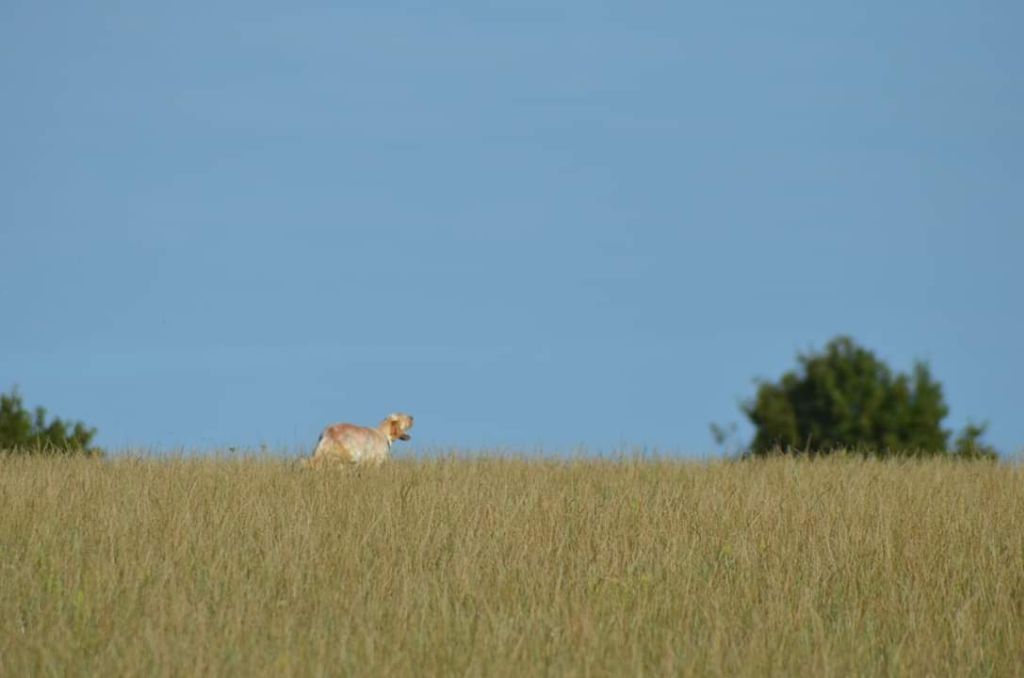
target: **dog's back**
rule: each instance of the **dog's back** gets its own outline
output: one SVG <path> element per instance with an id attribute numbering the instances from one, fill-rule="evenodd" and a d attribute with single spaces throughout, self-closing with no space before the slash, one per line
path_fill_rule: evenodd
<path id="1" fill-rule="evenodd" d="M 321 435 L 309 465 L 316 466 L 326 463 L 336 463 L 357 464 L 369 462 L 380 463 L 387 458 L 390 448 L 389 440 L 377 430 L 351 424 L 341 423 L 326 427 Z"/>

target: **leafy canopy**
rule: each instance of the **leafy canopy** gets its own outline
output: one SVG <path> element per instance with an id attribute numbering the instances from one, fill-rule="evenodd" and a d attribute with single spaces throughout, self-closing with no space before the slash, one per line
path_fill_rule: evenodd
<path id="1" fill-rule="evenodd" d="M 950 433 L 940 425 L 948 413 L 941 386 L 931 375 L 926 363 L 916 362 L 910 374 L 895 373 L 869 350 L 859 346 L 849 337 L 841 336 L 830 341 L 822 352 L 798 355 L 799 369 L 784 374 L 777 383 L 761 381 L 754 398 L 743 405 L 743 411 L 757 429 L 750 451 L 756 455 L 774 451 L 793 452 L 805 450 L 827 453 L 838 449 L 872 451 L 878 454 L 946 454 Z M 995 451 L 979 442 L 986 427 L 971 424 L 957 440 L 955 452 L 966 457 L 994 457 Z"/>
<path id="2" fill-rule="evenodd" d="M 0 394 L 0 450 L 19 452 L 68 453 L 94 454 L 100 451 L 89 446 L 97 431 L 80 422 L 66 422 L 57 417 L 47 423 L 46 410 L 42 407 L 37 407 L 33 413 L 24 408 L 21 396 L 15 387 L 9 394 Z"/>

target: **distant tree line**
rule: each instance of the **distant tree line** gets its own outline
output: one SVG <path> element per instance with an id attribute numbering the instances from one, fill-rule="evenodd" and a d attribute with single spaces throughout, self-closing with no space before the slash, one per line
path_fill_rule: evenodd
<path id="1" fill-rule="evenodd" d="M 950 444 L 951 432 L 941 426 L 948 410 L 940 383 L 933 379 L 926 363 L 916 362 L 910 374 L 894 372 L 870 351 L 858 345 L 849 337 L 841 336 L 830 341 L 822 351 L 798 355 L 798 369 L 787 372 L 776 382 L 760 381 L 755 396 L 741 406 L 743 412 L 755 428 L 755 435 L 747 453 L 753 455 L 788 453 L 826 454 L 842 450 L 885 456 L 902 455 L 916 456 L 951 455 L 961 458 L 996 459 L 997 451 L 982 441 L 987 425 L 969 423 Z M 720 440 L 724 430 L 713 425 L 712 432 Z"/>
<path id="2" fill-rule="evenodd" d="M 17 389 L 13 388 L 9 393 L 0 394 L 0 451 L 11 453 L 78 454 L 94 455 L 102 452 L 91 444 L 97 430 L 79 421 L 74 422 L 62 420 L 58 417 L 48 420 L 46 410 L 41 406 L 32 411 L 27 410 Z"/>
<path id="3" fill-rule="evenodd" d="M 740 407 L 755 428 L 755 436 L 744 454 L 755 456 L 774 454 L 805 454 L 822 455 L 843 451 L 885 456 L 923 456 L 946 455 L 964 459 L 997 459 L 997 451 L 982 440 L 988 426 L 970 422 L 950 443 L 952 433 L 941 425 L 948 413 L 941 384 L 933 378 L 926 363 L 916 362 L 910 374 L 895 372 L 872 353 L 844 335 L 831 340 L 822 351 L 797 355 L 798 367 L 783 374 L 777 382 L 759 380 L 755 396 Z M 20 453 L 101 454 L 91 443 L 97 431 L 81 423 L 48 418 L 43 406 L 29 412 L 16 388 L 0 396 L 0 451 Z M 720 443 L 730 434 L 723 428 L 712 424 L 712 433 Z"/>

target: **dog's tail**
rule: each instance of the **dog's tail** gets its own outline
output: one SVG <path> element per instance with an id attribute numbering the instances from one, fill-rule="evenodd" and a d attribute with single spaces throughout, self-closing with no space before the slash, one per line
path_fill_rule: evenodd
<path id="1" fill-rule="evenodd" d="M 313 468 L 313 459 L 315 458 L 316 452 L 319 448 L 320 444 L 323 440 L 324 436 L 324 433 L 321 433 L 315 446 L 314 447 L 313 455 L 309 457 L 303 457 L 298 460 L 299 468 Z"/>

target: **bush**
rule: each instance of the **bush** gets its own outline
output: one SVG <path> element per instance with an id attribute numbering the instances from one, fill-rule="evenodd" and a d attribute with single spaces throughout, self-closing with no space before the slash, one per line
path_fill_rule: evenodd
<path id="1" fill-rule="evenodd" d="M 753 400 L 744 404 L 743 411 L 757 429 L 750 452 L 761 455 L 775 451 L 828 453 L 840 449 L 867 452 L 883 456 L 948 454 L 949 431 L 942 428 L 942 421 L 948 413 L 941 386 L 931 375 L 926 363 L 917 362 L 910 374 L 895 373 L 870 351 L 857 345 L 851 338 L 841 336 L 830 341 L 822 352 L 798 355 L 799 369 L 784 374 L 777 383 L 762 381 Z M 995 450 L 979 441 L 986 427 L 969 425 L 958 438 L 953 452 L 964 458 L 994 458 Z"/>
<path id="2" fill-rule="evenodd" d="M 100 454 L 100 450 L 90 445 L 97 431 L 81 422 L 66 422 L 59 418 L 54 418 L 47 424 L 46 410 L 42 407 L 37 407 L 34 412 L 30 412 L 24 407 L 21 396 L 15 387 L 9 394 L 0 394 L 0 450 L 17 453 L 67 454 Z"/>
<path id="3" fill-rule="evenodd" d="M 977 424 L 969 423 L 957 438 L 954 445 L 953 455 L 963 459 L 985 459 L 994 460 L 998 458 L 998 451 L 993 447 L 984 443 L 980 439 L 987 429 L 987 424 Z"/>

